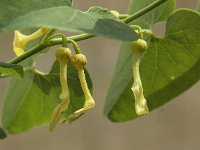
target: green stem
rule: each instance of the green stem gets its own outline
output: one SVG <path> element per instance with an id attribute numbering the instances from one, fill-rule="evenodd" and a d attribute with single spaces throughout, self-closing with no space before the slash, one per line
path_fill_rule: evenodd
<path id="1" fill-rule="evenodd" d="M 16 64 L 19 63 L 29 57 L 37 53 L 46 48 L 47 48 L 47 46 L 41 43 L 41 44 L 38 45 L 30 49 L 23 54 L 17 57 L 16 57 L 8 62 L 8 63 L 12 64 Z"/>
<path id="2" fill-rule="evenodd" d="M 67 39 L 77 41 L 79 41 L 91 38 L 95 36 L 95 35 L 90 34 L 86 33 L 82 34 L 81 34 L 68 37 Z M 50 39 L 49 43 L 51 46 L 56 45 L 58 45 L 62 43 L 62 42 L 61 38 L 56 38 L 51 40 Z"/>
<path id="3" fill-rule="evenodd" d="M 130 16 L 123 20 L 125 24 L 126 23 L 127 24 L 143 15 L 157 7 L 167 1 L 168 0 L 158 0 L 145 7 L 139 11 L 131 15 Z"/>
<path id="4" fill-rule="evenodd" d="M 72 39 L 68 39 L 68 42 L 72 43 L 73 46 L 76 53 L 76 54 L 80 54 L 81 52 L 81 50 L 77 43 L 73 40 Z"/>
<path id="5" fill-rule="evenodd" d="M 48 32 L 43 38 L 41 42 L 41 43 L 45 43 L 48 42 L 48 38 L 56 31 L 56 29 L 52 29 L 49 31 Z"/>
<path id="6" fill-rule="evenodd" d="M 53 35 L 47 39 L 47 43 L 46 44 L 50 46 L 52 46 L 50 43 L 49 45 L 49 41 L 54 38 L 58 36 L 62 37 L 61 38 L 61 41 L 62 47 L 67 47 L 67 45 L 68 41 L 67 43 L 67 38 L 64 34 L 60 33 L 56 33 L 58 34 Z"/>
<path id="7" fill-rule="evenodd" d="M 7 63 L 16 64 L 35 54 L 44 49 L 50 46 L 62 44 L 62 38 L 56 38 L 51 40 L 48 43 L 48 45 L 44 43 L 42 43 L 34 47 L 27 51 L 23 54 L 18 57 L 14 58 Z M 122 21 L 127 24 L 143 15 L 160 5 L 166 1 L 168 0 L 158 0 L 149 5 L 137 12 L 131 15 Z M 86 34 L 82 34 L 69 37 L 67 38 L 75 41 L 79 41 L 87 39 L 94 37 L 95 37 L 95 35 L 84 33 Z"/>

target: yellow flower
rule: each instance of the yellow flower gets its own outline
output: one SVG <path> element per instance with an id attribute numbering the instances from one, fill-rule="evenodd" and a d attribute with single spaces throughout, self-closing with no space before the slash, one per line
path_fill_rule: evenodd
<path id="1" fill-rule="evenodd" d="M 35 32 L 34 33 L 29 35 L 25 35 L 21 33 L 17 30 L 14 32 L 14 34 L 13 49 L 16 55 L 19 56 L 23 54 L 24 52 L 25 46 L 26 48 L 27 43 L 38 38 L 39 37 L 43 35 L 49 31 L 49 29 L 45 28 L 41 28 L 39 29 Z"/>
<path id="2" fill-rule="evenodd" d="M 85 100 L 85 102 L 83 108 L 80 109 L 76 111 L 66 119 L 69 121 L 74 118 L 76 118 L 80 116 L 90 109 L 94 107 L 95 106 L 95 102 L 89 90 L 86 79 L 84 71 L 84 66 L 86 65 L 87 61 L 86 57 L 84 57 L 86 56 L 82 54 L 78 54 L 72 57 L 72 62 L 77 70 L 78 70 L 78 74 L 81 86 L 82 89 L 84 94 Z"/>
<path id="3" fill-rule="evenodd" d="M 140 60 L 144 52 L 147 48 L 147 44 L 146 41 L 139 39 L 138 41 L 134 41 L 131 46 L 133 53 L 133 74 L 134 82 L 131 89 L 132 89 L 135 99 L 135 109 L 137 114 L 140 115 L 144 115 L 148 113 L 149 113 L 149 109 L 148 109 L 146 100 L 143 93 L 143 88 L 140 76 L 139 68 Z"/>
<path id="4" fill-rule="evenodd" d="M 57 49 L 55 54 L 58 61 L 60 65 L 60 82 L 62 90 L 62 93 L 60 95 L 60 99 L 62 100 L 60 104 L 55 108 L 52 114 L 50 122 L 49 129 L 51 132 L 55 127 L 56 125 L 59 121 L 64 111 L 65 111 L 69 108 L 68 107 L 70 100 L 70 95 L 68 86 L 67 75 L 67 64 L 71 56 L 71 50 L 68 48 L 61 47 Z"/>

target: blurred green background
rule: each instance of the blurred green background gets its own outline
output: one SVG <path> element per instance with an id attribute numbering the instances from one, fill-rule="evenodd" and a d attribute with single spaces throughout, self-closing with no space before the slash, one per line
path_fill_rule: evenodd
<path id="1" fill-rule="evenodd" d="M 97 37 L 92 39 L 80 42 L 82 50 L 88 57 L 88 63 L 87 68 L 90 73 L 93 80 L 94 88 L 94 97 L 96 101 L 96 107 L 74 123 L 70 125 L 69 124 L 59 125 L 53 133 L 49 132 L 47 127 L 42 127 L 36 128 L 21 134 L 9 136 L 7 139 L 0 141 L 0 150 L 123 150 L 174 150 L 199 150 L 200 146 L 200 123 L 199 119 L 200 109 L 199 110 L 200 102 L 200 83 L 198 83 L 189 90 L 177 98 L 173 101 L 154 111 L 148 115 L 135 120 L 123 123 L 113 123 L 106 118 L 103 114 L 103 107 L 106 94 L 112 75 L 120 43 L 120 42 L 99 37 Z M 128 5 L 128 0 L 121 1 L 111 0 L 104 0 L 82 1 L 74 0 L 74 7 L 82 10 L 86 10 L 91 6 L 97 5 L 111 9 L 118 10 L 123 13 L 125 13 Z M 15 56 L 12 50 L 13 33 L 0 33 L 0 61 L 7 61 Z M 54 48 L 46 55 L 40 57 L 37 66 L 43 71 L 48 71 L 54 58 Z M 0 112 L 2 109 L 3 97 L 10 79 L 0 79 Z M 177 7 L 183 7 L 194 8 L 197 0 L 177 0 Z M 154 28 L 156 35 L 163 35 L 163 24 L 157 24 Z"/>

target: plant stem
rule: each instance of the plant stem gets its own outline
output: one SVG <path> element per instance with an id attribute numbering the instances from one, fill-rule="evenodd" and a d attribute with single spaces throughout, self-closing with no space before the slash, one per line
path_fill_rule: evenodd
<path id="1" fill-rule="evenodd" d="M 81 52 L 81 50 L 79 46 L 74 40 L 68 39 L 68 42 L 72 43 L 73 46 L 76 53 L 76 54 L 80 54 Z"/>
<path id="2" fill-rule="evenodd" d="M 29 57 L 48 47 L 56 45 L 62 44 L 62 39 L 60 38 L 57 38 L 50 40 L 48 45 L 42 44 L 42 43 L 30 49 L 20 56 L 16 57 L 8 62 L 8 63 L 13 64 L 17 64 Z M 70 40 L 79 41 L 90 38 L 94 37 L 94 35 L 88 34 L 79 34 L 81 35 L 77 35 L 69 37 L 67 38 Z M 66 41 L 69 43 L 70 43 L 70 41 Z"/>
<path id="3" fill-rule="evenodd" d="M 30 49 L 23 54 L 17 57 L 16 57 L 8 62 L 8 63 L 12 64 L 16 64 L 22 61 L 31 56 L 44 49 L 48 47 L 47 46 L 41 43 L 41 44 L 38 45 Z"/>
<path id="4" fill-rule="evenodd" d="M 20 56 L 17 57 L 9 61 L 8 63 L 15 64 L 16 64 L 35 54 L 44 49 L 45 48 L 55 45 L 63 44 L 62 43 L 62 38 L 56 38 L 49 41 L 48 45 L 44 43 L 40 43 L 40 44 L 30 49 Z M 167 1 L 168 0 L 158 0 L 145 7 L 139 11 L 131 15 L 123 20 L 124 23 L 127 24 L 143 15 L 157 7 Z M 85 33 L 83 34 L 81 34 L 69 37 L 67 38 L 75 41 L 79 41 L 87 39 L 94 37 L 96 36 L 91 34 Z"/>
<path id="5" fill-rule="evenodd" d="M 43 38 L 41 42 L 42 43 L 46 43 L 46 42 L 51 35 L 57 30 L 55 29 L 50 29 L 49 33 L 48 31 L 47 33 Z"/>
<path id="6" fill-rule="evenodd" d="M 68 39 L 76 41 L 79 41 L 91 38 L 95 36 L 95 35 L 90 34 L 86 33 L 82 34 L 81 34 L 68 37 L 66 38 Z M 57 45 L 61 44 L 62 42 L 61 38 L 55 38 L 49 41 L 50 46 Z"/>
<path id="7" fill-rule="evenodd" d="M 68 44 L 67 39 L 67 38 L 64 34 L 60 33 L 58 33 L 53 35 L 47 39 L 47 42 L 49 42 L 49 41 L 57 36 L 57 37 L 60 36 L 61 37 L 61 41 L 62 47 L 67 47 L 67 42 Z M 48 43 L 46 44 L 49 45 Z M 50 44 L 50 46 L 51 46 L 51 45 Z"/>
<path id="8" fill-rule="evenodd" d="M 139 11 L 131 15 L 130 16 L 123 20 L 125 24 L 126 23 L 127 24 L 143 15 L 157 7 L 167 1 L 168 0 L 158 0 L 145 7 Z"/>

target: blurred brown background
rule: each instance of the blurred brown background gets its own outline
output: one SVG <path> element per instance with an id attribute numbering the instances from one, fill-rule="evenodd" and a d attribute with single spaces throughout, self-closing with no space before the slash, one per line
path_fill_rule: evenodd
<path id="1" fill-rule="evenodd" d="M 10 135 L 6 140 L 0 141 L 0 150 L 135 150 L 200 150 L 200 120 L 198 119 L 200 115 L 200 92 L 200 83 L 197 84 L 173 101 L 156 110 L 144 117 L 124 123 L 112 123 L 102 114 L 105 97 L 114 67 L 120 42 L 98 37 L 89 40 L 80 42 L 82 48 L 84 52 L 88 57 L 88 63 L 87 67 L 90 73 L 94 83 L 94 95 L 96 102 L 96 107 L 71 125 L 66 124 L 62 125 L 59 125 L 53 133 L 49 132 L 47 127 L 39 127 L 18 135 Z M 121 1 L 111 0 L 102 0 L 82 1 L 74 0 L 74 7 L 83 10 L 87 10 L 89 6 L 98 5 L 111 9 L 115 9 L 121 12 L 126 12 L 128 0 Z M 12 50 L 13 33 L 0 33 L 0 61 L 6 61 L 14 57 Z M 53 52 L 51 51 L 46 55 L 41 57 L 38 63 L 38 68 L 47 71 L 53 59 Z M 0 79 L 0 105 L 2 108 L 2 100 L 8 84 L 8 79 Z M 178 7 L 185 7 L 194 8 L 197 1 L 195 0 L 177 0 Z M 162 33 L 163 26 L 157 25 L 155 28 L 156 33 L 158 34 Z"/>

